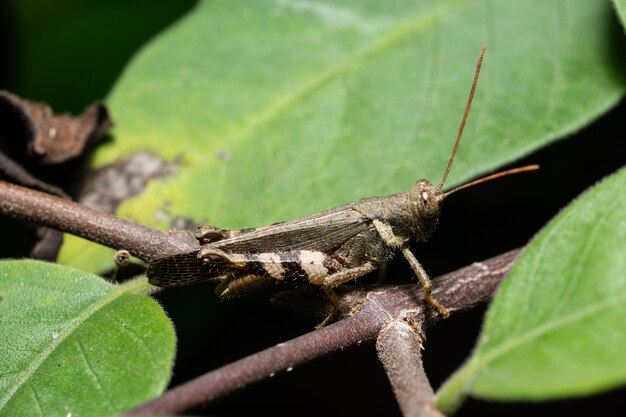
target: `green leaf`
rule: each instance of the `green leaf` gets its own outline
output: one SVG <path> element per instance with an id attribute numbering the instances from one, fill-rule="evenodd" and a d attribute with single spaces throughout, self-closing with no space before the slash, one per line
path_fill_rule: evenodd
<path id="1" fill-rule="evenodd" d="M 502 285 L 490 308 L 476 350 L 468 361 L 440 390 L 438 404 L 444 412 L 453 409 L 465 395 L 504 400 L 542 400 L 589 394 L 626 384 L 626 320 L 626 192 L 626 169 L 622 169 L 585 193 L 558 215 L 530 244 Z"/>
<path id="2" fill-rule="evenodd" d="M 153 299 L 145 295 L 151 288 L 144 278 L 119 285 L 113 285 L 96 276 L 67 267 L 28 260 L 0 262 L 0 389 L 0 416 L 90 416 L 113 415 L 153 398 L 163 391 L 169 379 L 174 355 L 175 343 L 173 327 L 161 308 Z"/>
<path id="3" fill-rule="evenodd" d="M 609 2 L 582 0 L 503 2 L 483 0 L 419 1 L 316 3 L 288 0 L 244 2 L 201 1 L 193 12 L 142 50 L 128 67 L 107 100 L 116 121 L 115 140 L 100 148 L 93 163 L 98 167 L 126 159 L 135 152 L 151 152 L 179 164 L 177 174 L 151 181 L 144 191 L 120 205 L 118 215 L 165 230 L 179 216 L 227 228 L 249 227 L 289 219 L 366 197 L 407 190 L 418 178 L 441 179 L 467 99 L 479 49 L 486 43 L 488 48 L 473 107 L 448 185 L 457 184 L 516 159 L 583 126 L 613 106 L 624 95 L 625 83 L 620 54 L 615 51 L 615 18 Z M 92 271 L 111 259 L 112 253 L 69 237 L 60 259 Z M 580 28 L 596 28 L 580 36 Z"/>
<path id="4" fill-rule="evenodd" d="M 618 15 L 623 26 L 626 26 L 626 0 L 612 0 L 614 6 Z"/>

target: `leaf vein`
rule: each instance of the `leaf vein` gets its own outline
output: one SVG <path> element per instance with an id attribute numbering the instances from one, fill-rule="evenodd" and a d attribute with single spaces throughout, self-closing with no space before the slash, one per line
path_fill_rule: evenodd
<path id="1" fill-rule="evenodd" d="M 47 347 L 43 349 L 39 355 L 33 359 L 29 365 L 21 372 L 21 376 L 4 394 L 0 399 L 0 409 L 1 411 L 14 396 L 33 376 L 42 365 L 46 359 L 71 335 L 88 319 L 104 307 L 111 303 L 121 296 L 134 289 L 140 281 L 132 281 L 128 283 L 114 287 L 113 289 L 87 308 L 70 322 Z"/>
<path id="2" fill-rule="evenodd" d="M 101 392 L 102 396 L 106 399 L 110 409 L 115 409 L 112 399 L 109 397 L 108 392 L 100 380 L 98 373 L 95 371 L 86 355 L 85 349 L 79 337 L 75 337 L 77 349 L 84 364 L 86 370 L 95 384 L 97 390 Z"/>
<path id="3" fill-rule="evenodd" d="M 539 326 L 528 332 L 511 339 L 483 356 L 483 359 L 476 362 L 485 364 L 489 363 L 525 344 L 549 332 L 566 326 L 573 323 L 587 318 L 597 313 L 614 307 L 626 303 L 626 293 L 621 296 L 588 305 L 587 307 L 579 310 L 571 314 L 562 316 L 562 318 L 547 323 L 543 325 Z"/>
<path id="4" fill-rule="evenodd" d="M 238 129 L 225 136 L 225 142 L 232 143 L 249 136 L 261 126 L 266 125 L 279 115 L 292 106 L 334 79 L 346 73 L 364 59 L 370 57 L 413 34 L 428 27 L 441 16 L 446 13 L 453 7 L 468 0 L 450 0 L 446 3 L 439 4 L 425 13 L 399 24 L 392 30 L 380 37 L 375 39 L 370 45 L 354 53 L 338 64 L 325 70 L 305 84 L 300 89 L 273 102 L 238 125 Z"/>

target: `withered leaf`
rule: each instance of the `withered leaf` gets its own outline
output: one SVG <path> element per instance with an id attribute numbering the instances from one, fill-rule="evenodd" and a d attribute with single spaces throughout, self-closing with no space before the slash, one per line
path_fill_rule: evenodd
<path id="1" fill-rule="evenodd" d="M 67 114 L 54 114 L 52 110 L 47 104 L 23 99 L 7 91 L 0 91 L 0 143 L 14 149 L 25 145 L 26 154 L 28 158 L 39 164 L 58 164 L 78 156 L 83 152 L 87 145 L 96 142 L 112 125 L 106 106 L 100 103 L 96 103 L 86 108 L 80 116 L 74 116 Z"/>

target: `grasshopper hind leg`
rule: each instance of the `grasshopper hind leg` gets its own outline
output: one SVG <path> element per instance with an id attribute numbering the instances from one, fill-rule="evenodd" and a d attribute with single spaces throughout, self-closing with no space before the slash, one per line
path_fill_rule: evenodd
<path id="1" fill-rule="evenodd" d="M 251 274 L 230 274 L 224 277 L 224 280 L 219 283 L 215 289 L 215 293 L 221 298 L 226 299 L 236 298 L 265 289 L 270 285 L 275 284 L 263 276 Z"/>
<path id="2" fill-rule="evenodd" d="M 212 226 L 204 225 L 205 226 L 200 226 L 196 229 L 195 237 L 199 242 L 202 245 L 222 240 L 231 236 L 232 232 L 228 230 L 219 228 Z"/>
<path id="3" fill-rule="evenodd" d="M 198 240 L 201 245 L 217 242 L 222 240 L 234 237 L 246 233 L 256 230 L 254 229 L 249 229 L 231 230 L 219 228 L 214 226 L 206 225 L 198 226 L 194 237 Z"/>

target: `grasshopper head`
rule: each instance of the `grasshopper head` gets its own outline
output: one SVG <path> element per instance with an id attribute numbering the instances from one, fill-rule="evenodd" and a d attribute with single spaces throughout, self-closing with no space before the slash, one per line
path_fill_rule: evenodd
<path id="1" fill-rule="evenodd" d="M 429 181 L 425 179 L 418 180 L 409 192 L 409 198 L 413 218 L 414 226 L 418 240 L 425 241 L 433 234 L 436 228 L 443 200 L 448 196 L 460 190 L 470 187 L 502 177 L 523 172 L 533 171 L 539 169 L 539 165 L 529 165 L 498 172 L 464 184 L 446 192 L 441 191 L 442 184 L 435 186 Z"/>
<path id="2" fill-rule="evenodd" d="M 424 241 L 428 239 L 436 229 L 437 224 L 442 202 L 444 198 L 444 194 L 439 187 L 434 185 L 426 179 L 422 179 L 417 181 L 410 191 L 409 196 L 413 218 L 418 239 Z"/>

